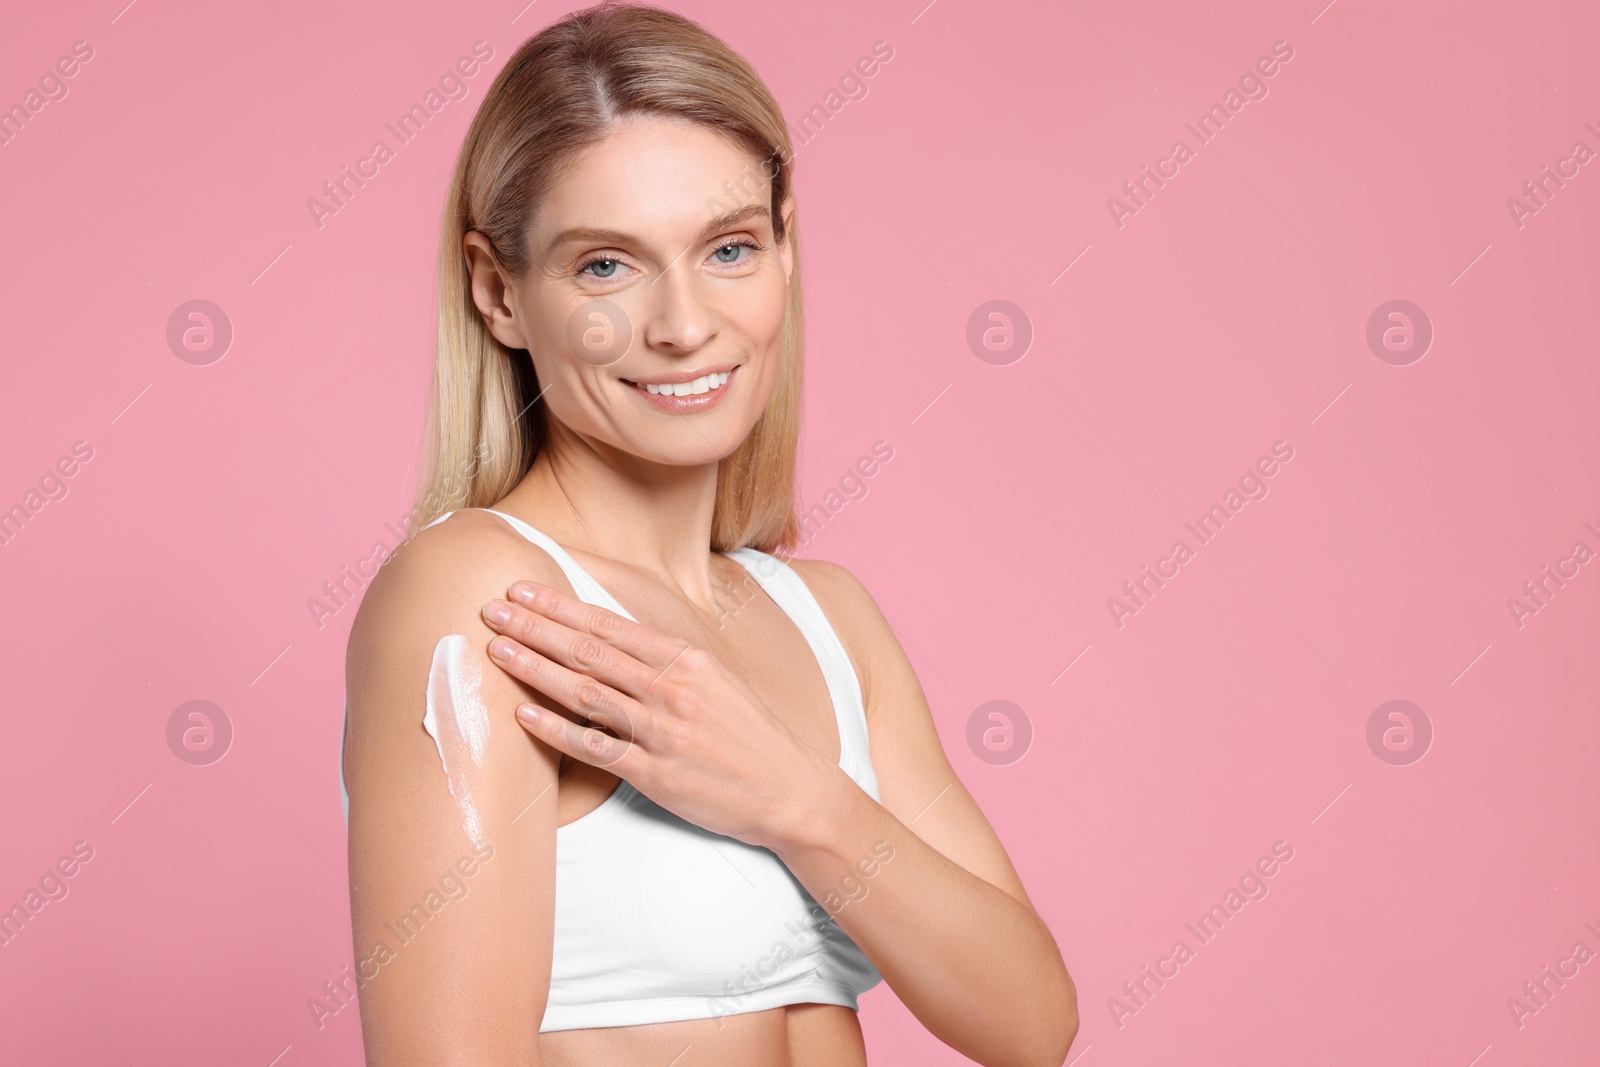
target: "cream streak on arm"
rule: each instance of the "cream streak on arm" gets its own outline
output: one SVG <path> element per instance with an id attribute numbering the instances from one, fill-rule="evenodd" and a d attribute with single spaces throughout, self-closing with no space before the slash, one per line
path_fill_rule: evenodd
<path id="1" fill-rule="evenodd" d="M 450 794 L 455 800 L 461 816 L 463 830 L 476 847 L 483 847 L 486 841 L 480 816 L 472 798 L 470 783 L 471 773 L 483 767 L 489 736 L 489 713 L 482 695 L 482 672 L 479 664 L 469 657 L 469 640 L 461 634 L 447 634 L 435 645 L 428 679 L 423 727 L 435 742 Z"/>

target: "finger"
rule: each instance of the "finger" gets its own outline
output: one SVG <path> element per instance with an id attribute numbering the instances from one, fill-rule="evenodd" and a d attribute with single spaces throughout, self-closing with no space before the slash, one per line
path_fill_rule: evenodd
<path id="1" fill-rule="evenodd" d="M 532 735 L 558 751 L 593 766 L 612 768 L 614 773 L 624 776 L 622 759 L 636 747 L 626 739 L 617 737 L 597 727 L 580 725 L 559 714 L 525 703 L 517 708 L 517 720 Z"/>
<path id="2" fill-rule="evenodd" d="M 483 615 L 488 625 L 531 649 L 576 671 L 604 682 L 626 694 L 643 699 L 653 690 L 663 673 L 606 640 L 609 623 L 602 619 L 594 624 L 601 632 L 597 635 L 589 629 L 577 629 L 541 611 L 498 600 L 486 605 Z M 582 624 L 588 621 L 567 611 L 566 617 Z M 627 622 L 614 613 L 604 612 L 611 619 Z M 549 602 L 541 595 L 534 602 L 544 606 Z"/>
<path id="3" fill-rule="evenodd" d="M 597 726 L 602 727 L 625 745 L 638 741 L 637 724 L 642 718 L 639 705 L 630 698 L 593 678 L 573 670 L 503 635 L 490 641 L 489 652 L 493 661 L 512 675 Z M 582 729 L 588 724 L 573 724 L 558 715 L 564 722 Z"/>
<path id="4" fill-rule="evenodd" d="M 642 695 L 648 688 L 655 673 L 646 665 L 626 653 L 605 644 L 597 638 L 576 630 L 532 610 L 496 599 L 484 607 L 483 616 L 489 626 L 524 646 L 577 672 L 603 682 L 625 693 Z"/>
<path id="5" fill-rule="evenodd" d="M 583 633 L 617 649 L 655 670 L 653 677 L 658 676 L 682 654 L 688 643 L 679 638 L 670 637 L 607 609 L 565 594 L 555 588 L 524 580 L 513 584 L 507 592 L 513 601 L 577 632 Z"/>

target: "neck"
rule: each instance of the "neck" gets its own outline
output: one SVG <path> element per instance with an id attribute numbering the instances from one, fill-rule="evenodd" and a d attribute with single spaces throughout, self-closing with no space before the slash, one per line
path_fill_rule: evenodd
<path id="1" fill-rule="evenodd" d="M 714 600 L 710 546 L 718 463 L 678 466 L 653 463 L 578 436 L 552 419 L 545 444 L 528 473 L 496 507 L 518 515 L 565 546 L 638 568 L 677 588 L 692 601 L 706 605 Z"/>

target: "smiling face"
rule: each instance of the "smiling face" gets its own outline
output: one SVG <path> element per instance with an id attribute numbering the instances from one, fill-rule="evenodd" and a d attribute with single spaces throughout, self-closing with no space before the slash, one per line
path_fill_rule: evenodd
<path id="1" fill-rule="evenodd" d="M 568 430 L 603 450 L 608 447 L 648 461 L 673 465 L 712 464 L 739 446 L 763 412 L 778 382 L 793 243 L 778 244 L 769 210 L 771 191 L 762 163 L 728 138 L 699 125 L 669 119 L 636 117 L 620 122 L 607 137 L 576 154 L 539 205 L 528 233 L 530 271 L 497 293 L 499 280 L 482 234 L 468 233 L 466 243 L 476 300 L 493 335 L 507 347 L 528 349 L 539 379 L 554 444 Z M 789 222 L 792 198 L 782 208 Z"/>

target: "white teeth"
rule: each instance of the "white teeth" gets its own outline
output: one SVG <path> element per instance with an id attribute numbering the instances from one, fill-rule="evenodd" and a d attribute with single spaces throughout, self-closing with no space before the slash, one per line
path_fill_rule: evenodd
<path id="1" fill-rule="evenodd" d="M 689 382 L 657 384 L 653 383 L 642 383 L 648 392 L 652 394 L 682 396 L 705 393 L 721 387 L 731 375 L 731 371 L 706 375 Z"/>

